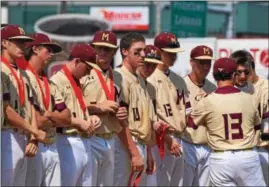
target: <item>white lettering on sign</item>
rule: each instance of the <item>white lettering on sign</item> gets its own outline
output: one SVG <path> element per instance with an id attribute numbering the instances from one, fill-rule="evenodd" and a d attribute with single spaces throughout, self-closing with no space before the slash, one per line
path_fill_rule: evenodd
<path id="1" fill-rule="evenodd" d="M 200 12 L 204 12 L 205 11 L 205 7 L 207 7 L 203 4 L 199 4 L 195 2 L 196 3 L 192 2 L 176 2 L 176 8 L 177 8 L 188 11 Z"/>
<path id="2" fill-rule="evenodd" d="M 176 15 L 176 21 L 175 23 L 179 25 L 183 25 L 194 26 L 198 26 L 198 27 L 202 26 L 202 20 L 199 18 L 193 18 L 189 17 L 181 16 Z"/>

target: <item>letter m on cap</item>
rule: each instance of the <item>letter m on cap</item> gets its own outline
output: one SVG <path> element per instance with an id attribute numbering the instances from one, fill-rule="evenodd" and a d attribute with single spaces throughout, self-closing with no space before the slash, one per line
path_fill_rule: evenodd
<path id="1" fill-rule="evenodd" d="M 154 55 L 155 57 L 156 55 L 156 50 L 151 49 L 150 53 Z"/>
<path id="2" fill-rule="evenodd" d="M 25 34 L 24 30 L 20 27 L 18 27 L 20 34 L 25 35 Z"/>
<path id="3" fill-rule="evenodd" d="M 210 51 L 209 48 L 204 47 L 203 50 L 204 54 L 206 54 L 210 55 Z"/>
<path id="4" fill-rule="evenodd" d="M 103 42 L 104 40 L 109 41 L 109 34 L 107 33 L 103 33 L 102 36 L 101 40 L 102 38 Z"/>

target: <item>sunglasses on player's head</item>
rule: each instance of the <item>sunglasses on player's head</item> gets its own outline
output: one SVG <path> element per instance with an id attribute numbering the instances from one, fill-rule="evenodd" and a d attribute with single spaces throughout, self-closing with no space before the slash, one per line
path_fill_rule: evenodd
<path id="1" fill-rule="evenodd" d="M 236 75 L 241 75 L 243 72 L 245 75 L 249 75 L 250 71 L 249 73 L 249 70 L 236 70 Z"/>

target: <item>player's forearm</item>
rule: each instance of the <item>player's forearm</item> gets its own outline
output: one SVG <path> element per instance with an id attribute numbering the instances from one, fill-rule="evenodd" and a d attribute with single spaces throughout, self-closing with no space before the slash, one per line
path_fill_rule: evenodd
<path id="1" fill-rule="evenodd" d="M 28 133 L 33 133 L 31 134 L 37 135 L 37 130 L 33 128 L 30 124 L 19 115 L 10 105 L 6 104 L 4 106 L 5 117 L 9 124 L 14 127 L 22 129 Z"/>
<path id="2" fill-rule="evenodd" d="M 152 155 L 152 146 L 151 145 L 147 145 L 147 157 L 153 156 Z"/>
<path id="3" fill-rule="evenodd" d="M 39 127 L 38 126 L 37 116 L 37 112 L 34 107 L 35 106 L 31 105 L 31 109 L 32 117 L 31 125 L 37 132 L 38 130 Z M 36 139 L 35 134 L 31 134 L 31 135 L 30 139 L 33 140 L 35 140 Z"/>
<path id="4" fill-rule="evenodd" d="M 71 121 L 70 125 L 66 125 L 66 127 L 71 127 L 79 129 L 81 127 L 81 123 L 82 125 L 85 121 L 83 119 L 75 117 L 71 117 Z"/>
<path id="5" fill-rule="evenodd" d="M 60 111 L 51 112 L 48 118 L 52 121 L 53 121 L 55 126 L 57 127 L 70 126 L 71 122 L 71 114 L 68 108 L 64 109 L 63 111 L 59 112 Z"/>
<path id="6" fill-rule="evenodd" d="M 147 145 L 147 152 L 149 152 L 150 150 L 150 153 L 152 149 L 152 145 Z"/>
<path id="7" fill-rule="evenodd" d="M 124 126 L 122 130 L 119 132 L 118 136 L 121 141 L 127 149 L 130 155 L 130 157 L 135 156 L 139 154 L 139 152 L 132 138 L 132 134 L 131 136 L 130 131 L 128 127 L 126 126 Z"/>
<path id="8" fill-rule="evenodd" d="M 51 120 L 44 116 L 42 116 L 38 111 L 37 113 L 37 118 L 38 124 L 38 128 L 41 129 L 49 128 L 54 126 L 54 124 Z"/>

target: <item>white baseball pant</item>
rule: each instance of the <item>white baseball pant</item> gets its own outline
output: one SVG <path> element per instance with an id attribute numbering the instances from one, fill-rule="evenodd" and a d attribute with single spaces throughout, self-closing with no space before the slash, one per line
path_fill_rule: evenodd
<path id="1" fill-rule="evenodd" d="M 15 132 L 11 129 L 5 130 L 2 129 L 1 134 L 1 185 L 4 186 L 25 186 L 26 175 L 27 167 L 27 159 L 24 154 L 27 142 L 27 140 L 26 136 L 17 132 Z"/>
<path id="2" fill-rule="evenodd" d="M 152 172 L 152 175 L 146 175 L 146 186 L 157 186 L 157 179 L 156 170 L 153 174 Z"/>
<path id="3" fill-rule="evenodd" d="M 118 137 L 116 137 L 115 140 L 115 153 L 114 172 L 114 185 L 112 186 L 128 186 L 129 180 L 132 173 L 131 172 L 131 165 L 130 156 L 124 145 L 123 145 Z M 133 139 L 140 153 L 144 160 L 145 167 L 146 169 L 146 145 L 140 144 L 134 136 Z M 139 186 L 145 186 L 146 184 L 146 179 L 143 175 L 145 175 L 144 171 L 140 179 Z M 136 173 L 131 177 L 132 179 L 130 183 L 133 184 L 134 181 L 138 173 Z"/>
<path id="4" fill-rule="evenodd" d="M 211 151 L 211 150 L 207 145 L 203 145 L 193 144 L 186 141 L 182 140 L 182 143 L 184 155 L 183 154 L 184 162 L 184 173 L 183 186 L 209 186 L 210 183 L 209 178 L 209 158 Z"/>
<path id="5" fill-rule="evenodd" d="M 254 150 L 234 151 L 216 152 L 218 153 L 212 152 L 209 160 L 210 176 L 210 181 L 212 186 L 266 186 L 265 183 L 262 172 L 259 156 L 255 148 Z"/>
<path id="6" fill-rule="evenodd" d="M 264 148 L 262 147 L 258 147 L 257 151 L 258 151 L 259 156 L 261 164 L 263 174 L 266 185 L 269 186 L 269 178 L 268 180 L 269 176 L 269 155 L 268 151 Z"/>
<path id="7" fill-rule="evenodd" d="M 92 186 L 92 165 L 91 160 L 92 162 L 91 153 L 91 138 L 84 138 L 79 136 L 75 137 L 75 136 L 64 135 L 58 134 L 57 141 L 57 147 L 59 155 L 60 160 L 61 178 L 61 182 L 62 186 Z"/>
<path id="8" fill-rule="evenodd" d="M 159 154 L 158 147 L 156 146 L 153 147 L 153 151 L 156 162 L 157 186 L 181 186 L 183 185 L 184 165 L 184 161 L 183 156 L 178 157 L 171 155 L 165 144 L 165 149 L 164 156 L 163 160 L 161 160 Z M 181 144 L 181 139 L 180 139 L 176 137 L 172 136 L 177 142 Z"/>
<path id="9" fill-rule="evenodd" d="M 105 139 L 95 136 L 94 135 L 91 139 L 92 155 L 92 172 L 93 170 L 92 177 L 92 185 L 95 186 L 110 186 L 113 184 L 114 170 L 114 156 L 115 138 L 109 139 Z"/>
<path id="10" fill-rule="evenodd" d="M 61 182 L 60 167 L 59 157 L 56 145 L 56 143 L 52 144 L 44 145 L 43 143 L 39 143 L 39 145 L 38 152 L 36 156 L 31 158 L 28 158 L 27 169 L 26 186 L 61 186 Z"/>

